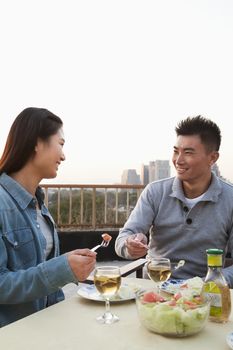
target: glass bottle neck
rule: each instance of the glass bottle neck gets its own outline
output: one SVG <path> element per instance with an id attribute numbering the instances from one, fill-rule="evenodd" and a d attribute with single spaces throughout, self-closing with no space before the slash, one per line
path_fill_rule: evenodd
<path id="1" fill-rule="evenodd" d="M 218 270 L 220 270 L 218 271 L 222 270 L 222 266 L 208 266 L 208 269 L 211 270 L 216 270 L 214 271 Z"/>

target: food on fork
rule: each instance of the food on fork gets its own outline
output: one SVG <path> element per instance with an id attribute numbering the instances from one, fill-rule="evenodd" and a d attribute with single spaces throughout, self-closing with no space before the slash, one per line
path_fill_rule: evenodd
<path id="1" fill-rule="evenodd" d="M 103 247 L 107 247 L 109 244 L 112 238 L 109 234 L 105 233 L 103 234 L 102 235 L 103 240 L 102 240 L 101 244 L 99 244 L 91 249 L 91 251 L 96 251 L 98 248 Z"/>
<path id="2" fill-rule="evenodd" d="M 107 242 L 111 242 L 109 241 L 113 238 L 107 233 L 103 233 L 102 236 L 103 240 Z"/>

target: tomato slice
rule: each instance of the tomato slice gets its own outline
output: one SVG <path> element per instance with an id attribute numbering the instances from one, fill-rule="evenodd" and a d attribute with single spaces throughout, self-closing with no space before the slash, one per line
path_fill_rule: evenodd
<path id="1" fill-rule="evenodd" d="M 197 303 L 187 300 L 185 300 L 184 303 L 188 308 L 193 309 L 197 308 Z"/>
<path id="2" fill-rule="evenodd" d="M 149 293 L 145 293 L 143 297 L 143 302 L 162 302 L 166 301 L 161 295 L 153 292 L 147 292 Z"/>
<path id="3" fill-rule="evenodd" d="M 179 291 L 178 293 L 174 294 L 173 298 L 176 300 L 179 300 L 182 296 L 182 295 Z"/>

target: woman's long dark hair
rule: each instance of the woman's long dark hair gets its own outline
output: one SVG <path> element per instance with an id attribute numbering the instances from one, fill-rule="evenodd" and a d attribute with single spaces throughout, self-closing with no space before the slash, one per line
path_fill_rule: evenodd
<path id="1" fill-rule="evenodd" d="M 46 109 L 42 108 L 29 107 L 23 110 L 16 118 L 13 123 L 9 132 L 5 147 L 0 162 L 0 174 L 4 173 L 10 174 L 19 171 L 35 153 L 35 147 L 37 144 L 39 138 L 45 141 L 49 139 L 49 137 L 57 133 L 57 131 L 61 128 L 63 124 L 61 119 Z"/>

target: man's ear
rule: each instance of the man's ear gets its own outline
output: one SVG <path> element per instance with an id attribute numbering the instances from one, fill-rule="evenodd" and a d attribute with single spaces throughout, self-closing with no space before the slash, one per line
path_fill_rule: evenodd
<path id="1" fill-rule="evenodd" d="M 219 152 L 217 151 L 213 151 L 212 153 L 211 151 L 210 166 L 211 166 L 215 163 L 216 163 L 219 157 Z"/>

